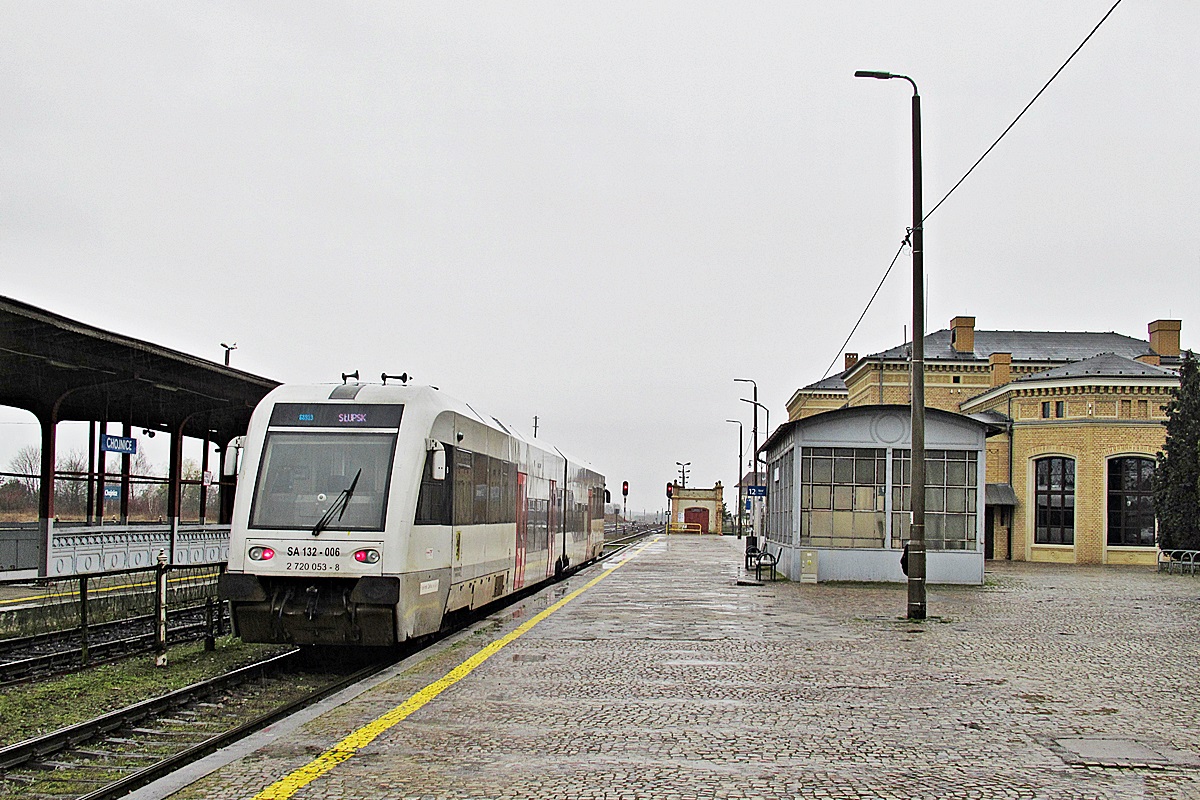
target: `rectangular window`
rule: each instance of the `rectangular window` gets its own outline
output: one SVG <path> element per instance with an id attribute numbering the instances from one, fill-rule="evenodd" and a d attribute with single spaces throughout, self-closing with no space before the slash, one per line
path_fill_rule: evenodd
<path id="1" fill-rule="evenodd" d="M 1041 403 L 1041 417 L 1047 419 L 1051 417 L 1051 404 L 1048 400 Z"/>
<path id="2" fill-rule="evenodd" d="M 1127 456 L 1108 460 L 1107 516 L 1108 520 L 1107 543 L 1114 546 L 1139 546 L 1150 547 L 1155 544 L 1155 517 L 1153 507 L 1152 482 L 1156 463 L 1152 458 Z"/>
<path id="3" fill-rule="evenodd" d="M 978 452 L 961 450 L 927 450 L 926 455 L 926 545 L 928 550 L 975 550 L 977 546 L 976 522 L 978 514 Z M 910 535 L 911 513 L 911 493 L 911 450 L 893 450 L 893 509 L 892 546 L 899 549 Z"/>
<path id="4" fill-rule="evenodd" d="M 471 519 L 470 524 L 484 524 L 488 522 L 489 478 L 489 468 L 491 459 L 486 455 L 475 453 L 474 457 L 473 480 L 473 495 Z"/>
<path id="5" fill-rule="evenodd" d="M 443 480 L 433 480 L 433 470 L 434 452 L 429 450 L 426 454 L 414 523 L 418 525 L 452 525 L 451 503 L 453 484 L 453 472 L 448 471 Z M 447 464 L 453 464 L 452 447 L 445 446 Z"/>
<path id="6" fill-rule="evenodd" d="M 313 529 L 335 503 L 344 503 L 344 507 L 329 521 L 331 530 L 383 531 L 388 492 L 396 441 L 396 433 L 337 432 L 323 433 L 302 431 L 268 431 L 252 504 L 249 527 L 268 529 Z"/>
<path id="7" fill-rule="evenodd" d="M 456 448 L 454 452 L 453 524 L 461 526 L 473 524 L 474 504 L 474 456 L 472 452 Z"/>
<path id="8" fill-rule="evenodd" d="M 803 448 L 801 452 L 800 533 L 801 544 L 809 546 L 860 548 L 877 548 L 884 545 L 884 502 L 886 494 L 886 450 L 873 448 Z"/>
<path id="9" fill-rule="evenodd" d="M 1065 409 L 1066 404 L 1065 401 L 1055 401 L 1055 418 L 1063 418 L 1066 416 Z"/>
<path id="10" fill-rule="evenodd" d="M 793 539 L 794 527 L 794 510 L 796 506 L 794 479 L 794 458 L 795 450 L 790 450 L 771 463 L 771 473 L 773 480 L 769 489 L 767 501 L 767 539 L 790 546 L 794 543 Z"/>
<path id="11" fill-rule="evenodd" d="M 1035 461 L 1035 544 L 1073 544 L 1075 496 L 1075 462 L 1073 458 L 1049 457 Z"/>

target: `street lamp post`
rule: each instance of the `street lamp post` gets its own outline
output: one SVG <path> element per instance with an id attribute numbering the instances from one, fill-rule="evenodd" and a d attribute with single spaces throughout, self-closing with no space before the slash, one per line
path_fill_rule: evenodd
<path id="1" fill-rule="evenodd" d="M 688 472 L 687 468 L 691 462 L 676 462 L 680 469 L 681 488 L 686 488 L 687 472 Z"/>
<path id="2" fill-rule="evenodd" d="M 752 462 L 754 485 L 757 485 L 758 475 L 758 429 L 757 420 L 758 416 L 757 383 L 752 379 L 735 378 L 734 382 L 747 382 L 753 385 L 753 400 L 741 399 L 746 402 L 753 402 L 755 407 L 752 428 L 752 439 L 754 451 Z M 756 496 L 753 501 L 752 532 L 755 536 L 759 535 L 759 527 L 758 514 L 759 502 Z"/>
<path id="3" fill-rule="evenodd" d="M 741 459 L 744 448 L 743 439 L 743 428 L 741 420 L 735 420 L 727 419 L 726 423 L 733 423 L 739 425 L 739 443 L 737 463 L 738 492 L 737 511 L 737 534 L 739 541 L 742 537 L 742 517 L 743 495 L 743 477 L 741 463 Z"/>
<path id="4" fill-rule="evenodd" d="M 913 190 L 913 219 L 911 233 L 913 265 L 913 333 L 911 363 L 912 377 L 911 421 L 911 506 L 912 516 L 908 555 L 908 618 L 925 620 L 927 613 L 926 576 L 925 502 L 924 360 L 923 353 L 924 324 L 923 271 L 923 229 L 920 98 L 916 83 L 910 77 L 885 72 L 860 70 L 855 72 L 855 77 L 882 79 L 901 79 L 909 82 L 913 90 L 911 105 Z"/>
<path id="5" fill-rule="evenodd" d="M 754 518 L 755 534 L 760 537 L 760 547 L 762 539 L 761 523 L 762 501 L 756 496 L 754 505 L 755 509 Z M 756 420 L 759 408 L 766 413 L 766 430 L 768 439 L 770 435 L 769 408 L 755 400 L 742 398 L 743 402 L 751 403 L 755 408 L 754 416 Z M 758 485 L 759 475 L 759 464 L 760 460 L 757 443 L 757 436 L 755 436 L 755 450 L 753 461 L 754 485 Z M 763 479 L 766 482 L 765 458 L 762 462 L 764 464 Z"/>

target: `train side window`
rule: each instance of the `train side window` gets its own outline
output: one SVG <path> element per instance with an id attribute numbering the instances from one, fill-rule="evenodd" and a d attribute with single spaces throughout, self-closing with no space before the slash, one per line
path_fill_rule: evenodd
<path id="1" fill-rule="evenodd" d="M 491 523 L 498 523 L 505 522 L 504 504 L 505 482 L 506 474 L 504 461 L 496 458 L 489 458 L 488 479 L 488 516 L 486 522 Z"/>
<path id="2" fill-rule="evenodd" d="M 451 502 L 454 483 L 451 479 L 435 480 L 433 476 L 434 452 L 429 450 L 426 455 L 414 523 L 420 525 L 452 525 Z M 454 464 L 452 453 L 447 452 L 447 463 Z M 445 450 L 450 451 L 450 447 L 446 445 Z"/>
<path id="3" fill-rule="evenodd" d="M 489 521 L 488 507 L 489 491 L 489 478 L 490 457 L 482 454 L 474 454 L 473 483 L 473 504 L 468 524 L 483 524 Z"/>
<path id="4" fill-rule="evenodd" d="M 504 497 L 504 523 L 515 523 L 517 519 L 518 485 L 518 469 L 516 464 L 511 462 L 505 462 L 505 466 L 507 482 Z"/>
<path id="5" fill-rule="evenodd" d="M 468 525 L 473 523 L 474 489 L 474 470 L 473 465 L 474 453 L 461 449 L 456 449 L 454 455 L 454 476 L 453 519 L 455 525 Z"/>

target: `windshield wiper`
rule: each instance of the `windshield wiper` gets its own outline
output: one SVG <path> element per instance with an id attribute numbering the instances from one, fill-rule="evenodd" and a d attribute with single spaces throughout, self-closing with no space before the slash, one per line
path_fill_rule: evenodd
<path id="1" fill-rule="evenodd" d="M 362 471 L 361 467 L 348 487 L 342 491 L 324 514 L 318 521 L 312 530 L 312 536 L 318 536 L 332 522 L 335 514 L 340 521 L 353 495 Z"/>

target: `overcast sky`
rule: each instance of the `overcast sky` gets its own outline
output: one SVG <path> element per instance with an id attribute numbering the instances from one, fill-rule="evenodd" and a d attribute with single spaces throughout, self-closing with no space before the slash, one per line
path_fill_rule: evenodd
<path id="1" fill-rule="evenodd" d="M 406 371 L 525 430 L 540 416 L 539 436 L 599 467 L 613 487 L 631 481 L 630 509 L 657 509 L 678 461 L 691 461 L 692 484 L 736 483 L 737 428 L 727 418 L 751 421 L 742 377 L 754 378 L 777 426 L 793 390 L 822 376 L 886 268 L 912 215 L 908 85 L 852 78 L 856 68 L 905 73 L 917 80 L 923 103 L 926 207 L 930 209 L 1027 103 L 1112 5 L 1112 0 L 955 2 L 252 3 L 50 3 L 0 2 L 0 293 L 111 330 L 219 361 L 222 342 L 237 341 L 233 365 L 285 382 L 330 382 L 357 368 L 366 376 Z M 1200 329 L 1196 51 L 1200 6 L 1193 0 L 1126 0 L 1011 133 L 926 225 L 930 331 L 959 314 L 975 315 L 979 329 L 1110 330 L 1145 338 L 1148 321 L 1182 318 L 1185 347 Z M 910 259 L 904 256 L 848 349 L 864 354 L 900 344 L 909 318 Z M 29 416 L 9 410 L 0 417 L 0 452 L 37 437 Z"/>

